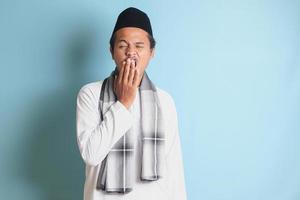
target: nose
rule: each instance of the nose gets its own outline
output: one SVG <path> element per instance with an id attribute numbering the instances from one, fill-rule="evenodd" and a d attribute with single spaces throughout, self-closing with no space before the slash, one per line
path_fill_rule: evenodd
<path id="1" fill-rule="evenodd" d="M 137 56 L 137 54 L 136 49 L 132 47 L 128 47 L 127 51 L 126 52 L 126 56 L 130 58 L 133 58 Z"/>

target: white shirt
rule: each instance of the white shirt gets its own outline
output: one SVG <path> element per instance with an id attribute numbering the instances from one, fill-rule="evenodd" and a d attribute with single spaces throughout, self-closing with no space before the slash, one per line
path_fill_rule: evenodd
<path id="1" fill-rule="evenodd" d="M 104 120 L 101 122 L 98 106 L 101 86 L 104 81 L 98 81 L 84 85 L 80 90 L 77 96 L 76 125 L 77 133 L 77 140 L 81 156 L 86 164 L 86 168 L 84 190 L 84 200 L 155 200 L 186 200 L 186 193 L 180 139 L 177 118 L 177 114 L 174 102 L 171 96 L 166 92 L 161 89 L 157 88 L 158 96 L 162 106 L 162 113 L 166 121 L 166 151 L 165 155 L 166 163 L 164 167 L 164 177 L 156 181 L 144 182 L 140 180 L 141 160 L 141 137 L 140 133 L 141 127 L 140 120 L 139 91 L 137 89 L 136 98 L 128 110 L 121 102 L 117 101 L 113 104 L 104 116 Z M 112 147 L 130 128 L 133 128 L 133 134 L 135 134 L 134 152 L 135 166 L 134 175 L 135 179 L 132 191 L 126 194 L 108 194 L 101 190 L 96 190 L 96 185 L 101 163 Z"/>

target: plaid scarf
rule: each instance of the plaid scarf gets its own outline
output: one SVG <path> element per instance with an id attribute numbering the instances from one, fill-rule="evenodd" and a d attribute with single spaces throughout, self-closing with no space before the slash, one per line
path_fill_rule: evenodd
<path id="1" fill-rule="evenodd" d="M 164 153 L 165 139 L 164 128 L 160 103 L 157 95 L 157 91 L 154 85 L 148 77 L 145 71 L 139 88 L 140 94 L 141 116 L 140 121 L 142 129 L 142 148 L 141 169 L 140 179 L 143 181 L 155 181 L 162 177 L 163 172 Z M 133 171 L 134 159 L 133 154 L 135 150 L 133 146 L 135 137 L 134 139 L 132 132 L 132 128 L 130 128 L 114 145 L 102 162 L 98 176 L 97 185 L 97 189 L 101 189 L 109 193 L 127 193 L 132 191 L 134 178 L 133 175 Z M 101 89 L 99 104 L 99 110 L 101 117 L 101 121 L 103 120 L 103 116 L 112 104 L 117 101 L 116 97 L 113 91 L 114 76 L 118 69 L 115 69 L 103 82 Z"/>

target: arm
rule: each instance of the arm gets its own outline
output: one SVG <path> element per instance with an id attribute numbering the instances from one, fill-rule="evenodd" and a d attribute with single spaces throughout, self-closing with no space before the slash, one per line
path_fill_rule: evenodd
<path id="1" fill-rule="evenodd" d="M 113 89 L 118 99 L 103 116 L 103 121 L 100 122 L 100 119 L 98 109 L 98 99 L 96 99 L 93 93 L 87 88 L 83 87 L 79 92 L 77 99 L 77 140 L 81 155 L 86 164 L 94 166 L 99 165 L 113 146 L 129 129 L 134 124 L 134 119 L 130 112 L 127 110 L 133 102 L 135 98 L 139 81 L 139 74 L 133 60 L 129 59 L 124 61 L 119 74 L 115 76 L 114 80 Z"/>
<path id="2" fill-rule="evenodd" d="M 96 99 L 93 93 L 88 89 L 90 88 L 82 87 L 77 96 L 76 123 L 77 137 L 77 141 L 81 155 L 86 164 L 94 166 L 98 165 L 105 157 L 113 146 L 127 131 L 132 126 L 133 122 L 133 118 L 132 114 L 128 111 L 124 105 L 118 101 L 115 102 L 103 116 L 103 121 L 100 121 L 100 118 L 98 110 L 98 99 Z"/>

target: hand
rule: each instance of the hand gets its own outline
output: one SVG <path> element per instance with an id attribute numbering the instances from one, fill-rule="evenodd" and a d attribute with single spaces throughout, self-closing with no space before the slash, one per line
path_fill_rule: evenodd
<path id="1" fill-rule="evenodd" d="M 118 75 L 115 75 L 114 82 L 114 91 L 116 95 L 118 100 L 128 109 L 131 105 L 133 102 L 135 98 L 137 89 L 139 84 L 138 82 L 139 78 L 139 74 L 137 69 L 135 65 L 135 61 L 129 58 L 125 61 L 122 62 L 123 66 L 122 66 Z"/>

